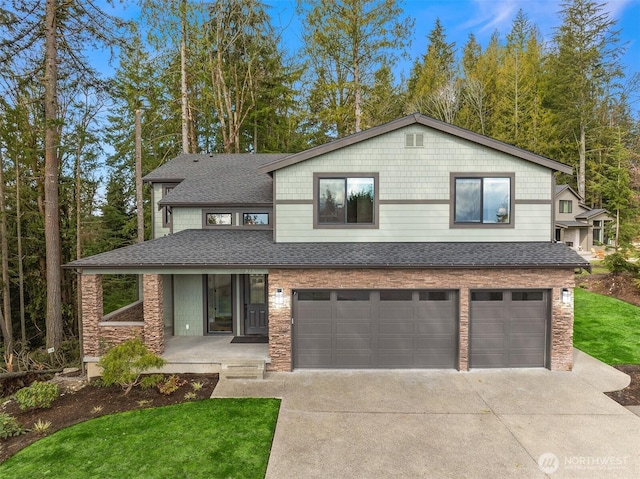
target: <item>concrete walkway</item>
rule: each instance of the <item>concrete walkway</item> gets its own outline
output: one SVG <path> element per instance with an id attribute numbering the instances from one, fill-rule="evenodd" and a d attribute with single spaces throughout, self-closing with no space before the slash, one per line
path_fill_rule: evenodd
<path id="1" fill-rule="evenodd" d="M 640 478 L 640 418 L 604 395 L 601 390 L 627 386 L 628 377 L 590 357 L 577 352 L 575 372 L 552 372 L 541 369 L 516 370 L 434 371 L 298 371 L 291 373 L 270 373 L 264 381 L 221 381 L 214 392 L 214 397 L 281 397 L 282 403 L 266 478 L 617 478 Z"/>

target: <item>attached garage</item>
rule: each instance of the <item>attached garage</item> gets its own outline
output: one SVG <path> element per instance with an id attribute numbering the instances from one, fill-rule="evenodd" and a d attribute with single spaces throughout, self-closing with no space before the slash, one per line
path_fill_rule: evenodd
<path id="1" fill-rule="evenodd" d="M 456 291 L 441 290 L 294 290 L 293 353 L 293 368 L 458 368 L 458 295 Z"/>
<path id="2" fill-rule="evenodd" d="M 469 368 L 547 367 L 549 363 L 550 297 L 548 290 L 494 291 L 483 290 L 470 292 L 470 317 Z"/>

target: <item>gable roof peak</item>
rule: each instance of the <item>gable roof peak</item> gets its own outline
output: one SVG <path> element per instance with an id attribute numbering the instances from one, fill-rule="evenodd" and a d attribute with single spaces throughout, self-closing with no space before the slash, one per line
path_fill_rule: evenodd
<path id="1" fill-rule="evenodd" d="M 410 115 L 394 120 L 382 125 L 376 126 L 301 152 L 293 154 L 264 165 L 259 168 L 259 172 L 271 174 L 275 171 L 367 140 L 392 132 L 411 125 L 418 124 L 446 134 L 472 142 L 548 168 L 568 174 L 572 174 L 572 168 L 567 165 L 523 149 L 460 127 L 432 118 L 416 112 Z"/>

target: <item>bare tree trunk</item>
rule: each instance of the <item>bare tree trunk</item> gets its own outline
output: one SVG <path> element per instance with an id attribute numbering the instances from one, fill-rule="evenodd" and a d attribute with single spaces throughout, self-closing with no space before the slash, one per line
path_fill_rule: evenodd
<path id="1" fill-rule="evenodd" d="M 182 122 L 182 151 L 185 155 L 189 153 L 189 146 L 188 109 L 187 83 L 186 74 L 186 0 L 182 0 L 180 8 L 181 18 L 181 40 L 180 45 L 181 67 L 181 84 Z"/>
<path id="2" fill-rule="evenodd" d="M 56 349 L 60 346 L 63 336 L 63 328 L 61 302 L 61 251 L 59 217 L 59 194 L 58 190 L 59 176 L 59 161 L 57 151 L 58 138 L 57 69 L 57 0 L 46 0 L 45 29 L 45 75 L 44 79 L 45 99 L 45 172 L 44 188 L 45 198 L 45 239 L 46 261 L 47 294 L 46 323 L 46 347 Z"/>
<path id="3" fill-rule="evenodd" d="M 354 57 L 354 105 L 355 127 L 355 132 L 360 132 L 362 128 L 362 92 L 360 82 L 360 76 L 358 59 Z"/>
<path id="4" fill-rule="evenodd" d="M 578 185 L 578 193 L 586 203 L 586 189 L 585 182 L 586 172 L 585 174 L 586 166 L 586 139 L 585 126 L 583 122 L 581 122 L 580 127 L 579 152 L 579 162 L 577 183 Z"/>
<path id="5" fill-rule="evenodd" d="M 135 112 L 135 162 L 136 190 L 137 227 L 137 239 L 138 243 L 144 242 L 144 219 L 142 183 L 142 167 L 141 122 L 141 112 L 138 108 Z"/>
<path id="6" fill-rule="evenodd" d="M 4 164 L 1 147 L 0 150 L 0 220 L 1 252 L 2 284 L 3 314 L 4 318 L 1 318 L 6 327 L 2 329 L 5 347 L 5 352 L 10 355 L 13 351 L 13 336 L 11 316 L 10 297 L 10 288 L 8 262 L 8 249 L 7 232 L 4 177 Z"/>
<path id="7" fill-rule="evenodd" d="M 76 193 L 76 259 L 82 258 L 82 225 L 81 202 L 81 166 L 82 142 L 80 141 L 77 147 L 76 154 L 76 161 L 75 168 L 76 180 L 75 185 Z M 76 284 L 76 310 L 77 326 L 80 351 L 83 351 L 82 318 L 82 295 L 80 275 L 76 274 L 75 278 Z M 84 370 L 84 361 L 81 362 Z"/>
<path id="8" fill-rule="evenodd" d="M 16 215 L 17 237 L 17 249 L 18 271 L 19 297 L 20 318 L 21 330 L 21 339 L 24 345 L 26 343 L 26 322 L 25 315 L 24 292 L 24 282 L 23 259 L 22 249 L 21 206 L 20 170 L 19 162 L 16 158 L 15 162 L 16 182 Z"/>

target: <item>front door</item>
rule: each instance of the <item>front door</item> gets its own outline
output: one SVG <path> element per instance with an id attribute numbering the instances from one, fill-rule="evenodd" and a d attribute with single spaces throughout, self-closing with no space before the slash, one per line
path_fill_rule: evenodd
<path id="1" fill-rule="evenodd" d="M 267 275 L 261 274 L 250 274 L 245 276 L 245 335 L 268 335 L 267 283 Z"/>

